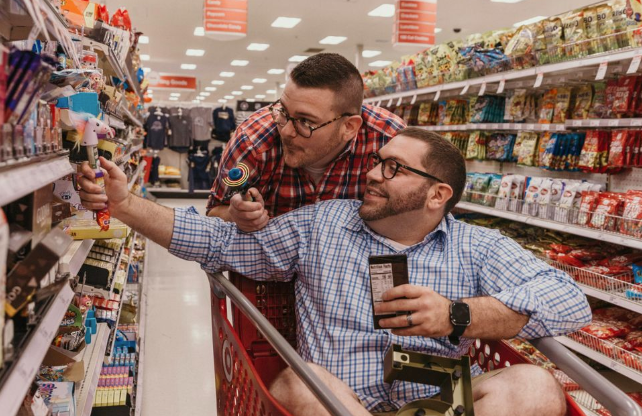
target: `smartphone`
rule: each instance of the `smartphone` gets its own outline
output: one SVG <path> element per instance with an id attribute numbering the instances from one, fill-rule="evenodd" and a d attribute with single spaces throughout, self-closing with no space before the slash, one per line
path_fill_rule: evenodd
<path id="1" fill-rule="evenodd" d="M 369 256 L 369 268 L 374 324 L 375 329 L 383 329 L 379 323 L 380 320 L 401 315 L 407 315 L 407 311 L 398 311 L 395 313 L 375 313 L 374 308 L 376 304 L 383 302 L 382 296 L 385 292 L 394 287 L 409 283 L 407 261 L 407 256 L 404 254 L 396 255 Z"/>

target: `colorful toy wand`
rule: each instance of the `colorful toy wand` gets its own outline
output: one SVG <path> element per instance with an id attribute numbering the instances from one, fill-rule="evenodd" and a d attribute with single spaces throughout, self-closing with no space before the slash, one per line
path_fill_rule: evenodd
<path id="1" fill-rule="evenodd" d="M 223 183 L 227 186 L 229 191 L 231 194 L 240 193 L 245 201 L 254 201 L 251 195 L 247 193 L 249 186 L 248 180 L 250 174 L 248 166 L 243 163 L 239 163 L 236 167 L 230 170 L 227 177 L 223 179 Z"/>

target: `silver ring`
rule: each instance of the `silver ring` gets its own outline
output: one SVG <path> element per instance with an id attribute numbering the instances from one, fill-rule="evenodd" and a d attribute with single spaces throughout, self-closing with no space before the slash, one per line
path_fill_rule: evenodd
<path id="1" fill-rule="evenodd" d="M 406 317 L 408 325 L 409 326 L 413 326 L 412 318 L 412 314 L 407 314 Z"/>

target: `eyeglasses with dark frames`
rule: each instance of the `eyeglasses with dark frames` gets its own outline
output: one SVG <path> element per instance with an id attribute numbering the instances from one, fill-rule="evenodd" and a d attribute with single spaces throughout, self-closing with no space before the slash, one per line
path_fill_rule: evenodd
<path id="1" fill-rule="evenodd" d="M 426 178 L 432 179 L 440 183 L 445 183 L 444 181 L 434 176 L 422 171 L 400 163 L 392 158 L 383 159 L 376 153 L 371 153 L 368 157 L 368 171 L 381 164 L 382 176 L 389 180 L 394 178 L 398 171 L 402 168 Z"/>
<path id="2" fill-rule="evenodd" d="M 314 127 L 308 120 L 300 118 L 291 117 L 283 107 L 279 99 L 276 102 L 269 106 L 269 110 L 275 123 L 284 128 L 288 122 L 292 121 L 294 128 L 299 135 L 305 138 L 310 138 L 313 132 L 338 120 L 344 117 L 352 116 L 355 114 L 348 113 L 344 113 L 331 120 Z"/>

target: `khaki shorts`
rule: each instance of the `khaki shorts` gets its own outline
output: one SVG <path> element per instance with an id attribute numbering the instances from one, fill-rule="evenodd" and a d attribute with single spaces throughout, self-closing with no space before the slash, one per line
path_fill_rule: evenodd
<path id="1" fill-rule="evenodd" d="M 480 375 L 473 378 L 471 383 L 473 390 L 477 386 L 482 382 L 497 375 L 506 369 L 502 368 L 498 369 L 488 372 L 486 372 Z M 390 411 L 387 412 L 372 413 L 373 416 L 395 416 L 398 411 Z"/>

